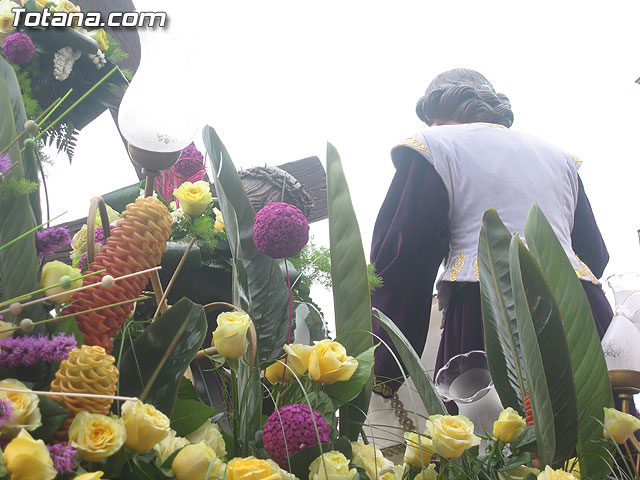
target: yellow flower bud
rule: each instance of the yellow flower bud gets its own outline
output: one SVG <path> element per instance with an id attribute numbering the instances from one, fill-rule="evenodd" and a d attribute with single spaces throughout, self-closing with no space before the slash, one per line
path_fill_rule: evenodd
<path id="1" fill-rule="evenodd" d="M 10 475 L 10 480 L 50 480 L 55 478 L 57 474 L 47 447 L 42 440 L 34 440 L 28 432 L 21 430 L 19 434 L 6 446 L 3 453 L 5 466 Z"/>
<path id="2" fill-rule="evenodd" d="M 214 344 L 219 354 L 227 358 L 235 359 L 243 355 L 247 347 L 246 334 L 251 322 L 249 315 L 239 312 L 223 312 L 217 318 L 217 326 L 213 333 Z"/>
<path id="3" fill-rule="evenodd" d="M 316 381 L 327 384 L 332 384 L 338 381 L 346 381 L 350 379 L 358 367 L 358 363 L 355 358 L 348 356 L 345 348 L 340 343 L 326 339 L 321 341 L 314 342 L 309 358 L 308 370 L 311 377 Z"/>
<path id="4" fill-rule="evenodd" d="M 349 462 L 343 454 L 337 451 L 331 451 L 320 456 L 313 461 L 309 467 L 309 480 L 353 480 L 358 474 L 355 468 L 349 470 Z"/>
<path id="5" fill-rule="evenodd" d="M 175 457 L 172 462 L 172 470 L 178 480 L 207 480 L 216 479 L 220 477 L 224 471 L 225 465 L 212 449 L 203 442 L 198 443 L 185 446 Z"/>
<path id="6" fill-rule="evenodd" d="M 214 228 L 218 233 L 225 229 L 225 225 L 222 213 L 218 208 L 213 208 L 213 212 L 215 213 L 215 219 Z"/>
<path id="7" fill-rule="evenodd" d="M 168 417 L 158 410 L 152 405 L 143 403 L 139 401 L 135 401 L 127 400 L 122 407 L 121 416 L 125 426 L 126 432 L 126 440 L 125 445 L 138 453 L 143 453 L 148 451 L 154 446 L 168 435 L 170 430 L 170 421 Z"/>
<path id="8" fill-rule="evenodd" d="M 107 479 L 103 479 L 102 475 L 104 475 L 104 472 L 100 471 L 96 471 L 98 472 L 88 472 L 74 477 L 74 480 L 105 480 Z"/>
<path id="9" fill-rule="evenodd" d="M 88 34 L 98 43 L 98 48 L 103 52 L 107 51 L 109 47 L 109 43 L 106 32 L 102 27 L 100 29 L 92 31 Z"/>
<path id="10" fill-rule="evenodd" d="M 526 425 L 526 420 L 522 417 L 511 407 L 506 407 L 500 414 L 497 421 L 494 422 L 493 431 L 494 436 L 503 443 L 509 443 L 519 437 Z"/>
<path id="11" fill-rule="evenodd" d="M 266 378 L 271 384 L 275 384 L 283 379 L 284 372 L 284 381 L 290 381 L 293 377 L 292 369 L 298 377 L 302 376 L 306 372 L 308 367 L 310 354 L 313 347 L 308 345 L 298 344 L 284 345 L 284 349 L 287 356 L 282 358 L 280 362 L 275 362 L 266 369 L 265 374 Z M 286 363 L 289 368 L 285 368 L 284 363 L 286 358 Z"/>
<path id="12" fill-rule="evenodd" d="M 404 455 L 404 463 L 414 468 L 421 469 L 426 467 L 429 465 L 431 458 L 434 453 L 432 440 L 427 437 L 414 432 L 405 432 L 404 436 L 406 447 Z"/>
<path id="13" fill-rule="evenodd" d="M 80 279 L 81 273 L 79 269 L 72 267 L 56 260 L 56 261 L 47 262 L 43 267 L 40 282 L 41 288 L 46 288 L 44 296 L 57 295 L 49 300 L 59 305 L 68 302 L 74 293 L 63 293 L 67 291 L 60 286 L 47 288 L 60 282 L 60 278 L 66 275 L 70 277 L 73 281 L 70 289 L 78 288 L 82 286 L 82 280 Z"/>
<path id="14" fill-rule="evenodd" d="M 375 480 L 383 476 L 384 474 L 392 472 L 394 465 L 390 460 L 385 459 L 381 451 L 372 445 L 367 445 L 357 442 L 351 442 L 352 452 L 352 461 L 355 465 L 364 469 L 371 480 Z"/>
<path id="15" fill-rule="evenodd" d="M 613 408 L 604 408 L 604 435 L 607 439 L 612 438 L 616 443 L 620 444 L 625 443 L 634 432 L 640 428 L 640 420 L 629 414 L 621 412 Z"/>

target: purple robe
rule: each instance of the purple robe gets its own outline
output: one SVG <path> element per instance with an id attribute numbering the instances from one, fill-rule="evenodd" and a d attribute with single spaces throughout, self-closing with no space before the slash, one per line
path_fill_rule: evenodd
<path id="1" fill-rule="evenodd" d="M 429 325 L 433 289 L 439 267 L 448 252 L 449 235 L 448 194 L 444 184 L 432 165 L 417 153 L 413 152 L 395 163 L 396 172 L 375 224 L 370 258 L 385 283 L 372 293 L 372 306 L 378 308 L 394 321 L 419 354 L 424 348 Z M 445 313 L 444 324 L 436 365 L 436 372 L 453 356 L 473 350 L 484 350 L 479 284 L 475 282 L 457 282 Z M 589 267 L 596 277 L 601 277 L 609 258 L 607 250 L 597 225 L 582 183 L 579 178 L 579 189 L 572 233 L 572 246 L 575 252 Z M 402 383 L 402 375 L 392 355 L 384 346 L 376 349 L 375 375 L 376 381 L 375 391 L 387 397 L 392 396 Z M 611 307 L 600 286 L 582 281 L 586 294 L 592 309 L 599 334 L 603 336 L 613 316 Z M 391 346 L 390 340 L 374 319 L 372 330 Z"/>

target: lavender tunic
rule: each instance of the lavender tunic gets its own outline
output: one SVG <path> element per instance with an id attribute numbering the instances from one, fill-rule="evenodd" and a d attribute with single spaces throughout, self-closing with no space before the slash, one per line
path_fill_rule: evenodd
<path id="1" fill-rule="evenodd" d="M 432 165 L 415 152 L 395 162 L 396 172 L 375 224 L 370 258 L 385 283 L 372 293 L 372 304 L 392 319 L 419 353 L 424 349 L 429 323 L 433 288 L 438 269 L 448 251 L 449 241 L 448 195 L 444 184 Z M 478 282 L 456 282 L 445 315 L 445 322 L 436 364 L 436 371 L 455 355 L 476 349 L 484 350 L 479 288 Z M 578 198 L 571 237 L 573 250 L 588 266 L 596 277 L 601 277 L 609 258 L 607 250 L 597 225 L 582 183 L 579 178 Z M 392 396 L 402 383 L 400 371 L 390 352 L 381 346 L 376 352 L 374 391 L 387 397 Z M 611 308 L 600 286 L 582 281 L 601 338 L 613 316 Z M 388 337 L 374 319 L 373 331 L 391 345 Z"/>

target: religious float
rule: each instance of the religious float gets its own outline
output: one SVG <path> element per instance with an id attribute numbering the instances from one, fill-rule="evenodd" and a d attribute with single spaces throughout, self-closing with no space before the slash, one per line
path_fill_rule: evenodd
<path id="1" fill-rule="evenodd" d="M 366 262 L 358 225 L 338 152 L 329 143 L 326 154 L 326 180 L 318 158 L 238 172 L 216 131 L 208 126 L 201 132 L 212 176 L 206 175 L 204 158 L 191 143 L 196 132 L 185 122 L 179 125 L 155 111 L 154 121 L 139 122 L 135 85 L 145 80 L 137 75 L 121 101 L 127 75 L 111 61 L 106 33 L 69 29 L 55 34 L 59 45 L 44 40 L 51 32 L 20 28 L 4 33 L 0 103 L 0 392 L 0 479 L 332 479 L 478 479 L 637 478 L 639 445 L 634 434 L 640 421 L 628 413 L 640 385 L 636 346 L 638 317 L 637 276 L 616 277 L 616 317 L 601 346 L 583 289 L 542 211 L 533 205 L 528 217 L 524 243 L 504 226 L 495 210 L 485 212 L 478 256 L 486 349 L 455 357 L 432 379 L 419 354 L 384 312 L 371 309 L 370 293 L 377 280 Z M 88 217 L 62 227 L 40 213 L 39 147 L 46 136 L 69 152 L 74 132 L 106 107 L 112 110 L 143 182 L 91 200 Z M 372 396 L 374 351 L 391 348 L 408 386 L 389 405 Z M 329 339 L 322 314 L 309 296 L 309 283 L 320 277 L 333 288 L 335 336 Z M 330 248 L 309 246 L 309 221 L 329 217 Z M 27 72 L 55 64 L 55 72 L 35 90 Z M 372 332 L 372 321 L 380 324 L 392 342 L 381 342 Z M 78 8 L 67 0 L 46 3 L 54 8 Z M 444 402 L 456 402 L 460 414 L 448 415 Z M 31 0 L 24 7 L 38 10 L 43 2 Z M 377 379 L 376 388 L 384 388 L 385 379 Z"/>

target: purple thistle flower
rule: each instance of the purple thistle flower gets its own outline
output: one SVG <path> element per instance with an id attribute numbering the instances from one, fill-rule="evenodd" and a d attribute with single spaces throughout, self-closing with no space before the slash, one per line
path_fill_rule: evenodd
<path id="1" fill-rule="evenodd" d="M 34 44 L 28 35 L 20 32 L 16 32 L 6 37 L 2 46 L 3 53 L 7 59 L 12 63 L 20 65 L 26 63 L 31 59 L 35 52 Z"/>
<path id="2" fill-rule="evenodd" d="M 77 451 L 73 446 L 63 443 L 55 443 L 57 444 L 46 445 L 54 464 L 54 467 L 58 473 L 63 474 L 72 473 L 76 466 L 75 454 L 76 456 Z"/>
<path id="3" fill-rule="evenodd" d="M 13 405 L 11 401 L 7 399 L 0 399 L 0 428 L 6 424 L 7 422 L 11 420 L 14 414 L 14 410 Z"/>
<path id="4" fill-rule="evenodd" d="M 50 339 L 43 335 L 19 337 L 11 337 L 0 339 L 0 367 L 5 368 L 13 368 L 19 366 L 32 366 L 39 362 L 49 362 L 62 361 L 68 358 L 69 354 L 77 345 L 74 335 L 59 334 Z"/>
<path id="5" fill-rule="evenodd" d="M 264 428 L 263 441 L 264 447 L 270 457 L 284 469 L 288 468 L 287 457 L 293 455 L 306 448 L 318 444 L 318 439 L 313 419 L 315 419 L 321 443 L 327 443 L 330 438 L 330 427 L 320 413 L 313 409 L 313 418 L 310 409 L 307 405 L 295 404 L 282 407 L 271 414 L 265 423 Z"/>
<path id="6" fill-rule="evenodd" d="M 54 253 L 63 247 L 71 243 L 71 238 L 68 231 L 65 227 L 53 227 L 51 228 L 36 232 L 36 246 L 38 253 L 39 260 L 42 260 L 46 256 Z"/>
<path id="7" fill-rule="evenodd" d="M 253 233 L 255 245 L 260 252 L 272 258 L 286 258 L 297 255 L 307 242 L 309 237 L 309 226 L 306 218 L 300 209 L 292 205 L 281 202 L 271 202 L 257 212 L 254 221 Z"/>
<path id="8" fill-rule="evenodd" d="M 0 154 L 0 174 L 3 174 L 8 170 L 12 163 L 12 161 L 10 157 L 7 153 L 2 153 L 4 154 Z"/>

